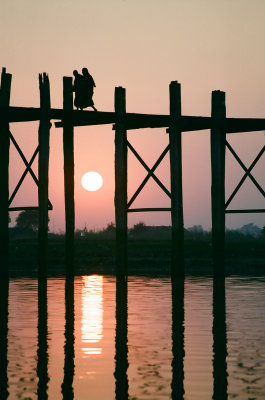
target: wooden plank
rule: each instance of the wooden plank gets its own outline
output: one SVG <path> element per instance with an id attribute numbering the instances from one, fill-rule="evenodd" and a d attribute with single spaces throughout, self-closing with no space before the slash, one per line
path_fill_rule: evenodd
<path id="1" fill-rule="evenodd" d="M 69 116 L 73 108 L 73 94 L 72 77 L 63 77 L 63 96 L 64 116 L 63 139 L 64 163 L 64 180 L 65 202 L 65 217 L 66 223 L 65 246 L 65 257 L 67 274 L 72 275 L 73 273 L 74 247 L 75 216 L 74 191 L 74 131 L 71 119 Z"/>
<path id="2" fill-rule="evenodd" d="M 170 118 L 169 115 L 139 114 L 138 113 L 126 113 L 126 130 L 133 129 L 153 128 L 168 127 Z M 115 112 L 100 112 L 74 110 L 68 114 L 72 119 L 73 126 L 83 126 L 107 124 L 111 124 L 115 123 Z M 265 130 L 265 118 L 227 118 L 225 124 L 226 133 L 252 132 Z M 38 121 L 40 118 L 40 109 L 31 107 L 2 107 L 3 112 L 8 114 L 8 122 L 17 122 Z M 181 131 L 183 132 L 211 129 L 211 117 L 199 116 L 181 116 Z M 62 121 L 55 122 L 55 127 L 59 128 L 63 127 L 63 109 L 56 109 L 52 108 L 50 112 L 50 119 Z"/>
<path id="3" fill-rule="evenodd" d="M 236 133 L 247 132 L 264 131 L 265 129 L 265 120 L 260 118 L 226 118 L 225 125 L 225 129 L 226 133 Z"/>
<path id="4" fill-rule="evenodd" d="M 134 208 L 132 209 L 130 208 L 126 211 L 129 212 L 158 212 L 171 211 L 171 208 Z"/>
<path id="5" fill-rule="evenodd" d="M 229 209 L 224 211 L 229 214 L 233 213 L 265 213 L 265 209 L 236 209 L 238 210 L 234 209 Z"/>
<path id="6" fill-rule="evenodd" d="M 9 211 L 17 211 L 32 210 L 39 210 L 39 207 L 37 206 L 24 206 L 26 207 L 20 206 L 22 207 L 11 207 L 10 206 Z"/>
<path id="7" fill-rule="evenodd" d="M 211 186 L 212 218 L 212 242 L 213 250 L 214 272 L 217 275 L 224 275 L 224 254 L 225 232 L 225 143 L 226 139 L 225 124 L 226 113 L 225 100 L 225 93 L 220 91 L 212 91 L 212 118 L 211 141 L 211 176 L 212 182 Z"/>
<path id="8" fill-rule="evenodd" d="M 44 73 L 43 75 L 39 74 L 40 104 L 41 113 L 40 116 L 40 121 L 38 134 L 39 144 L 39 162 L 38 166 L 39 174 L 38 192 L 39 212 L 39 227 L 38 231 L 39 253 L 39 275 L 46 274 L 47 262 L 48 227 L 48 188 L 49 176 L 48 178 L 49 170 L 49 151 L 50 129 L 51 125 L 49 116 L 50 114 L 50 88 L 48 75 Z"/>
<path id="9" fill-rule="evenodd" d="M 0 260 L 1 262 L 0 275 L 8 275 L 8 255 L 9 235 L 8 231 L 9 217 L 8 211 L 9 191 L 9 149 L 10 145 L 9 132 L 9 124 L 6 113 L 0 111 L 0 178 L 1 184 L 0 207 Z M 1 77 L 0 102 L 0 106 L 2 106 L 6 109 L 9 107 L 12 75 L 7 73 L 4 68 Z"/>
<path id="10" fill-rule="evenodd" d="M 171 209 L 172 231 L 172 261 L 171 270 L 172 274 L 184 275 L 184 232 L 183 209 L 182 178 L 182 142 L 180 126 L 181 114 L 181 85 L 176 81 L 170 83 L 170 121 L 169 132 L 170 154 L 170 165 L 171 187 Z"/>
<path id="11" fill-rule="evenodd" d="M 115 111 L 116 115 L 115 134 L 115 209 L 116 231 L 116 259 L 117 269 L 116 271 L 117 275 L 127 275 L 127 134 L 125 126 L 126 103 L 125 94 L 125 89 L 121 87 L 117 87 L 115 90 Z"/>

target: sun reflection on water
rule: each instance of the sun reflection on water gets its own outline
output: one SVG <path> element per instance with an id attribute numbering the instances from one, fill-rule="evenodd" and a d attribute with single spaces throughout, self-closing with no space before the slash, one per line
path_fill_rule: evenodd
<path id="1" fill-rule="evenodd" d="M 92 355 L 98 355 L 102 353 L 102 347 L 98 346 L 100 342 L 103 337 L 103 277 L 96 275 L 89 276 L 82 276 L 82 292 L 81 309 L 82 313 L 81 322 L 81 337 L 83 346 L 82 349 L 84 353 L 84 357 Z"/>

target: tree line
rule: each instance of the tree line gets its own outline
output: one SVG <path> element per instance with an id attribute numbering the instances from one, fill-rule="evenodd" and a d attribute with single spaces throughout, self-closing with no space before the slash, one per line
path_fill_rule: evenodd
<path id="1" fill-rule="evenodd" d="M 128 235 L 130 239 L 153 240 L 151 239 L 170 240 L 171 236 L 171 226 L 149 226 L 142 222 L 138 222 L 133 227 L 128 229 Z M 262 228 L 257 227 L 254 223 L 249 223 L 238 229 L 226 229 L 226 239 L 229 241 L 234 241 L 265 240 L 265 226 Z M 38 210 L 24 210 L 17 215 L 15 227 L 13 229 L 21 235 L 33 235 L 37 233 L 38 229 Z M 115 239 L 115 235 L 116 229 L 114 223 L 110 222 L 107 227 L 99 231 L 89 230 L 85 227 L 82 229 L 77 229 L 75 234 L 77 238 L 111 239 Z M 204 230 L 201 225 L 193 225 L 195 226 L 185 229 L 184 230 L 184 236 L 186 240 L 196 240 L 211 241 L 211 232 Z M 57 235 L 53 233 L 52 235 Z"/>

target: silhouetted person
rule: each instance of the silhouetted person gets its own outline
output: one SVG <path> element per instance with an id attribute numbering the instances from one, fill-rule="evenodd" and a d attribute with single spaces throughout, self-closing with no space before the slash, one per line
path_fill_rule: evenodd
<path id="1" fill-rule="evenodd" d="M 82 72 L 84 80 L 84 85 L 85 85 L 88 97 L 88 105 L 87 103 L 86 107 L 91 107 L 96 111 L 98 110 L 94 107 L 94 103 L 92 98 L 94 93 L 94 87 L 96 87 L 93 77 L 89 74 L 88 70 L 84 67 L 82 70 Z"/>
<path id="2" fill-rule="evenodd" d="M 73 73 L 74 77 L 75 77 L 73 86 L 73 90 L 75 93 L 75 95 L 74 104 L 77 109 L 81 109 L 81 111 L 84 107 L 85 99 L 85 90 L 84 77 L 80 74 L 79 74 L 77 70 L 74 70 Z"/>

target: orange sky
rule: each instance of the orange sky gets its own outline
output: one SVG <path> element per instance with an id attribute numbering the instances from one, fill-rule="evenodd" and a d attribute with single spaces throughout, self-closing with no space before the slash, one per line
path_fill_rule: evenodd
<path id="1" fill-rule="evenodd" d="M 168 113 L 168 86 L 171 80 L 178 80 L 182 85 L 182 111 L 184 115 L 210 115 L 211 91 L 220 89 L 226 92 L 228 117 L 264 117 L 265 102 L 264 71 L 265 4 L 263 0 L 225 0 L 221 2 L 216 0 L 163 0 L 99 0 L 95 2 L 63 0 L 39 2 L 31 0 L 2 0 L 0 26 L 1 66 L 7 67 L 7 71 L 13 74 L 11 106 L 39 106 L 38 73 L 46 71 L 49 75 L 51 84 L 51 101 L 53 107 L 62 107 L 62 76 L 72 76 L 72 71 L 86 66 L 95 79 L 96 85 L 94 100 L 97 108 L 103 111 L 113 111 L 115 86 L 125 86 L 127 95 L 127 110 L 131 112 L 154 113 Z M 114 136 L 111 126 L 79 128 L 75 130 L 76 200 L 76 228 L 100 229 L 114 219 Z M 210 215 L 210 172 L 209 131 L 183 134 L 184 222 L 186 227 L 200 224 L 209 230 L 211 224 Z M 55 209 L 50 214 L 52 231 L 64 231 L 62 129 L 51 128 L 50 197 Z M 129 137 L 150 167 L 169 141 L 164 129 L 130 132 Z M 229 139 L 247 166 L 251 163 L 264 143 L 264 132 L 230 135 Z M 29 159 L 34 150 L 38 125 L 34 123 L 12 124 L 11 129 Z M 265 202 L 250 182 L 240 191 L 230 208 L 264 208 Z M 152 182 L 134 206 L 168 206 L 168 200 Z M 97 192 L 86 192 L 81 186 L 80 181 L 82 174 L 90 170 L 98 171 L 103 176 L 104 186 Z M 36 204 L 37 193 L 29 176 L 13 203 L 14 206 Z M 170 213 L 150 213 L 129 216 L 129 226 L 140 220 L 150 224 L 170 224 Z M 227 153 L 227 197 L 241 178 L 243 172 Z M 238 227 L 246 223 L 254 222 L 261 226 L 265 225 L 264 215 L 228 215 L 227 227 Z M 129 157 L 129 198 L 145 175 L 144 170 Z M 10 192 L 22 171 L 20 162 L 11 148 Z M 263 158 L 253 171 L 253 175 L 264 186 L 264 172 L 265 162 Z M 167 187 L 169 183 L 168 163 L 166 159 L 157 172 Z"/>

